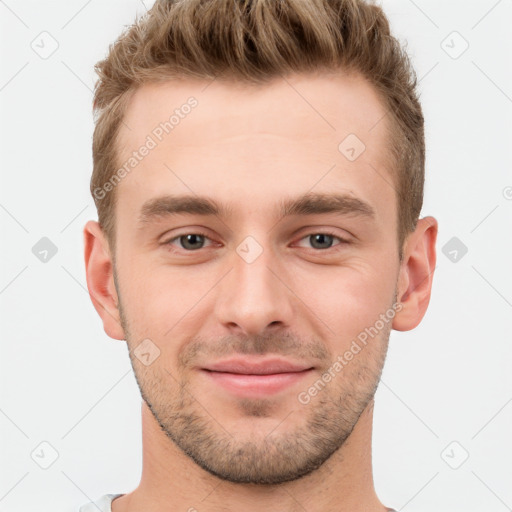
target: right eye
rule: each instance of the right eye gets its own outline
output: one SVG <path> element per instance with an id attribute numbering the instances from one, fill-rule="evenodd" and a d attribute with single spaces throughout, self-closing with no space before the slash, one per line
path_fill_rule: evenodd
<path id="1" fill-rule="evenodd" d="M 172 250 L 174 250 L 174 242 L 178 242 L 181 247 L 179 248 L 187 252 L 196 251 L 203 248 L 205 240 L 210 240 L 204 233 L 186 233 L 176 236 L 164 243 L 164 245 L 172 246 Z"/>

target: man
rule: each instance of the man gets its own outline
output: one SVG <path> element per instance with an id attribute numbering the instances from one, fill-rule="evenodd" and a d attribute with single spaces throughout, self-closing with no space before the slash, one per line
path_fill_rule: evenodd
<path id="1" fill-rule="evenodd" d="M 434 217 L 419 218 L 423 198 L 424 158 L 423 117 L 415 90 L 414 72 L 379 7 L 359 0 L 161 0 L 120 37 L 97 68 L 100 77 L 95 92 L 96 126 L 93 143 L 94 168 L 91 184 L 100 222 L 89 221 L 84 228 L 87 282 L 91 298 L 109 337 L 125 341 L 142 397 L 143 467 L 140 485 L 129 494 L 107 494 L 80 511 L 148 512 L 200 511 L 389 511 L 376 496 L 372 477 L 371 450 L 373 400 L 383 368 L 391 329 L 406 331 L 418 326 L 426 311 L 431 293 L 438 225 Z"/>

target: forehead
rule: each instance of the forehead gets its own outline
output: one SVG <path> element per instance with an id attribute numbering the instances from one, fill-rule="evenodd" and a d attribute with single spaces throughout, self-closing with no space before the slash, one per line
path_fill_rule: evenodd
<path id="1" fill-rule="evenodd" d="M 175 145 L 193 145 L 199 141 L 203 144 L 239 134 L 241 126 L 245 131 L 268 133 L 289 138 L 295 135 L 305 136 L 303 123 L 308 123 L 307 130 L 309 138 L 332 138 L 337 141 L 345 134 L 354 133 L 366 142 L 373 144 L 387 129 L 386 109 L 373 86 L 358 74 L 343 74 L 339 73 L 295 75 L 274 80 L 266 84 L 253 84 L 217 79 L 210 81 L 177 79 L 168 82 L 145 84 L 134 93 L 127 107 L 120 135 L 121 147 L 129 150 L 140 142 L 142 134 L 149 134 L 161 123 L 166 123 L 176 110 L 180 121 L 174 118 L 172 132 L 166 133 Z M 192 97 L 197 103 L 190 115 L 178 112 L 188 110 L 187 103 Z M 189 116 L 189 123 L 180 123 Z M 193 127 L 193 132 L 186 129 L 186 125 Z"/>
<path id="2" fill-rule="evenodd" d="M 128 105 L 118 139 L 118 164 L 128 170 L 127 177 L 118 185 L 119 203 L 125 214 L 137 214 L 147 200 L 167 193 L 210 195 L 234 206 L 233 211 L 261 209 L 264 205 L 285 196 L 301 195 L 310 191 L 327 192 L 336 188 L 374 204 L 377 211 L 388 201 L 394 202 L 394 181 L 391 175 L 388 142 L 388 118 L 385 107 L 372 86 L 360 75 L 333 74 L 299 75 L 284 77 L 264 85 L 249 85 L 231 81 L 175 80 L 157 84 L 146 84 L 135 92 Z M 150 148 L 140 157 L 143 146 Z"/>

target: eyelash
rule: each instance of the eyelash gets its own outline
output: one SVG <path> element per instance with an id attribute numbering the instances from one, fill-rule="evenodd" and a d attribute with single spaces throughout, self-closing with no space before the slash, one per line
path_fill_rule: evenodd
<path id="1" fill-rule="evenodd" d="M 339 240 L 340 243 L 331 247 L 324 249 L 320 249 L 310 248 L 316 252 L 329 252 L 339 250 L 339 247 L 350 243 L 349 241 L 339 236 L 334 233 L 327 230 L 328 231 L 318 231 L 312 232 L 302 237 L 299 241 L 314 235 L 327 235 Z M 182 237 L 188 235 L 198 235 L 210 240 L 207 234 L 200 231 L 196 231 L 192 232 L 188 232 L 180 234 L 165 242 L 162 244 L 171 247 L 173 242 L 180 239 Z M 181 248 L 184 252 L 194 253 L 199 251 L 205 247 L 194 250 L 188 250 Z M 172 249 L 173 252 L 179 252 L 175 249 Z"/>

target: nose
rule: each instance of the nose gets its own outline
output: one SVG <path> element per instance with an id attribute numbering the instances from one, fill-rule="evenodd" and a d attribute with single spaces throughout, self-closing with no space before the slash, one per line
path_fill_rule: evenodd
<path id="1" fill-rule="evenodd" d="M 217 292 L 215 309 L 217 320 L 232 333 L 251 335 L 264 335 L 268 330 L 283 329 L 290 329 L 292 320 L 294 295 L 290 288 L 289 277 L 276 258 L 270 250 L 265 248 L 259 256 L 253 261 L 245 258 L 235 251 L 230 261 L 232 269 L 220 283 Z"/>

